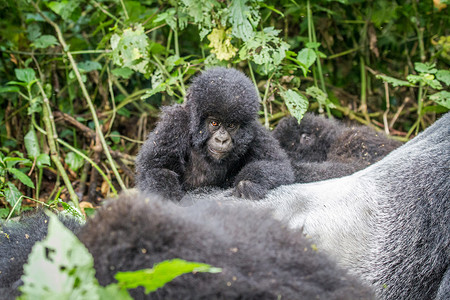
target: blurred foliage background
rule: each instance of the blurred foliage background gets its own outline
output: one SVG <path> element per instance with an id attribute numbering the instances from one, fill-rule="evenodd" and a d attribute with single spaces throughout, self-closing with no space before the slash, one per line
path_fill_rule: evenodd
<path id="1" fill-rule="evenodd" d="M 190 78 L 203 69 L 218 65 L 238 68 L 246 73 L 254 82 L 261 94 L 261 123 L 272 129 L 283 116 L 291 114 L 300 119 L 306 110 L 375 127 L 405 141 L 417 134 L 450 108 L 450 31 L 448 1 L 400 1 L 320 0 L 316 1 L 272 0 L 197 0 L 143 1 L 109 0 L 16 1 L 0 0 L 0 218 L 7 218 L 39 203 L 88 212 L 107 196 L 134 185 L 134 158 L 142 142 L 154 126 L 161 106 L 183 101 Z"/>

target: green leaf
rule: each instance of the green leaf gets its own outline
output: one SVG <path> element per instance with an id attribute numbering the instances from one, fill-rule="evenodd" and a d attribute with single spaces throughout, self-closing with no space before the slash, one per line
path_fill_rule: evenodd
<path id="1" fill-rule="evenodd" d="M 21 89 L 15 86 L 7 86 L 5 87 L 0 87 L 0 93 L 2 93 L 13 92 L 13 93 L 21 91 L 19 90 Z"/>
<path id="2" fill-rule="evenodd" d="M 439 70 L 438 72 L 437 70 L 436 77 L 437 79 L 443 82 L 447 85 L 450 85 L 450 71 L 448 70 Z"/>
<path id="3" fill-rule="evenodd" d="M 7 182 L 7 187 L 5 191 L 5 198 L 8 203 L 14 208 L 15 206 L 15 211 L 20 211 L 21 207 L 22 199 L 22 194 L 12 182 Z"/>
<path id="4" fill-rule="evenodd" d="M 330 108 L 334 108 L 335 106 L 328 98 L 327 94 L 317 87 L 316 86 L 312 86 L 306 89 L 306 94 L 307 94 L 314 98 L 320 105 L 325 106 Z"/>
<path id="5" fill-rule="evenodd" d="M 44 153 L 43 153 L 39 155 L 36 160 L 36 164 L 38 168 L 41 168 L 45 166 L 50 166 L 50 156 L 48 154 Z"/>
<path id="6" fill-rule="evenodd" d="M 115 143 L 113 144 L 117 144 L 119 143 L 121 139 L 120 137 L 120 133 L 117 131 L 112 131 L 110 135 L 111 140 Z"/>
<path id="7" fill-rule="evenodd" d="M 66 154 L 65 161 L 73 171 L 76 171 L 84 165 L 84 158 L 74 152 L 70 152 Z"/>
<path id="8" fill-rule="evenodd" d="M 253 26 L 254 25 L 256 26 L 259 21 L 260 17 L 258 12 L 252 8 L 246 5 L 247 0 L 235 0 L 231 2 L 229 20 L 232 25 L 232 34 L 236 37 L 244 41 L 248 41 L 254 37 Z"/>
<path id="9" fill-rule="evenodd" d="M 156 263 L 152 269 L 147 269 L 130 272 L 119 272 L 114 276 L 122 288 L 131 289 L 135 288 L 139 286 L 143 286 L 147 293 L 155 291 L 174 279 L 179 276 L 187 273 L 196 272 L 202 272 L 217 273 L 223 271 L 219 268 L 214 268 L 207 264 L 195 262 L 190 262 L 180 259 L 173 259 L 171 260 L 167 260 L 157 264 Z"/>
<path id="10" fill-rule="evenodd" d="M 27 26 L 28 39 L 33 42 L 35 40 L 39 37 L 40 37 L 42 33 L 41 34 L 41 29 L 38 23 L 32 23 Z"/>
<path id="11" fill-rule="evenodd" d="M 302 66 L 300 66 L 302 70 L 305 77 L 307 76 L 307 73 L 310 66 L 313 65 L 317 58 L 317 56 L 314 50 L 309 48 L 304 48 L 298 53 L 297 60 L 301 62 L 302 64 L 306 66 L 306 68 L 305 68 Z"/>
<path id="12" fill-rule="evenodd" d="M 34 40 L 34 41 L 31 45 L 35 48 L 46 48 L 53 45 L 57 45 L 59 44 L 57 40 L 54 36 L 50 35 L 43 35 L 38 38 Z"/>
<path id="13" fill-rule="evenodd" d="M 127 67 L 123 67 L 125 68 L 118 68 L 114 69 L 111 71 L 114 76 L 121 77 L 127 79 L 129 79 L 134 72 L 129 68 Z"/>
<path id="14" fill-rule="evenodd" d="M 427 73 L 434 74 L 438 71 L 437 70 L 435 67 L 436 64 L 434 63 L 419 63 L 417 62 L 413 65 L 415 66 L 415 70 L 420 73 Z"/>
<path id="15" fill-rule="evenodd" d="M 146 74 L 150 64 L 149 49 L 149 39 L 145 33 L 142 25 L 138 24 L 135 29 L 130 28 L 124 30 L 122 36 L 115 34 L 111 37 L 112 57 L 115 64 L 123 67 L 127 67 L 135 71 Z"/>
<path id="16" fill-rule="evenodd" d="M 4 160 L 7 166 L 7 168 L 12 168 L 18 163 L 24 164 L 27 165 L 27 164 L 31 166 L 32 165 L 32 161 L 31 160 L 19 157 L 6 157 Z"/>
<path id="17" fill-rule="evenodd" d="M 76 237 L 73 233 L 62 224 L 55 215 L 49 213 L 49 218 L 48 233 L 45 239 L 36 243 L 33 248 L 28 258 L 28 263 L 24 265 L 24 274 L 22 277 L 23 285 L 19 288 L 22 293 L 23 299 L 90 299 L 94 300 L 99 299 L 98 293 L 99 285 L 95 277 L 95 270 L 93 267 L 93 260 L 92 256 L 86 248 Z"/>
<path id="18" fill-rule="evenodd" d="M 6 170 L 12 174 L 13 174 L 24 184 L 34 189 L 35 188 L 34 184 L 30 178 L 25 174 L 19 170 L 14 168 L 9 168 Z"/>
<path id="19" fill-rule="evenodd" d="M 79 6 L 80 2 L 79 0 L 63 0 L 61 1 L 53 1 L 48 3 L 47 6 L 54 12 L 59 15 L 64 19 L 62 20 L 69 20 L 73 13 L 77 8 Z"/>
<path id="20" fill-rule="evenodd" d="M 39 156 L 40 154 L 40 149 L 38 139 L 36 133 L 34 129 L 30 129 L 24 138 L 25 147 L 27 151 L 28 157 L 35 158 Z"/>
<path id="21" fill-rule="evenodd" d="M 85 72 L 90 72 L 96 70 L 101 70 L 102 68 L 101 64 L 95 61 L 85 61 L 77 64 L 78 68 Z"/>
<path id="22" fill-rule="evenodd" d="M 230 33 L 231 33 L 231 28 L 227 30 L 224 28 L 214 28 L 210 34 L 207 37 L 210 42 L 209 47 L 212 48 L 210 53 L 214 53 L 219 60 L 229 60 L 235 56 L 238 49 L 232 45 Z"/>
<path id="23" fill-rule="evenodd" d="M 447 108 L 450 109 L 450 92 L 446 91 L 441 91 L 439 92 L 434 94 L 429 97 L 430 99 L 438 104 Z"/>
<path id="24" fill-rule="evenodd" d="M 29 84 L 35 80 L 36 79 L 34 70 L 30 68 L 25 68 L 27 69 L 15 69 L 15 74 L 18 80 L 26 83 Z"/>
<path id="25" fill-rule="evenodd" d="M 414 85 L 407 81 L 400 80 L 389 76 L 383 75 L 376 75 L 376 79 L 380 79 L 390 84 L 394 87 L 401 86 L 414 86 Z"/>
<path id="26" fill-rule="evenodd" d="M 287 107 L 291 114 L 293 116 L 300 122 L 307 110 L 309 103 L 307 98 L 303 95 L 290 89 L 286 91 L 283 91 L 280 93 L 285 102 Z"/>

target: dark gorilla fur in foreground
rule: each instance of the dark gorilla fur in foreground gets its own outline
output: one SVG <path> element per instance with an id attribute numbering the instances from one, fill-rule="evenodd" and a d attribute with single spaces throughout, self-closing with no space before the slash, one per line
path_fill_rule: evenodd
<path id="1" fill-rule="evenodd" d="M 341 122 L 313 114 L 306 113 L 300 123 L 293 117 L 287 117 L 281 120 L 273 132 L 274 137 L 279 141 L 281 146 L 286 152 L 291 160 L 297 182 L 312 182 L 349 175 L 370 165 L 380 160 L 390 152 L 402 144 L 390 138 L 383 133 L 379 133 L 367 126 L 346 126 Z"/>
<path id="2" fill-rule="evenodd" d="M 278 299 L 372 299 L 371 291 L 345 272 L 312 245 L 299 230 L 288 230 L 285 223 L 274 220 L 268 211 L 252 209 L 248 207 L 234 207 L 212 202 L 185 208 L 152 196 L 146 198 L 135 195 L 122 195 L 119 199 L 110 201 L 82 228 L 72 227 L 93 256 L 96 275 L 101 285 L 106 285 L 114 281 L 115 272 L 151 268 L 154 264 L 168 259 L 179 258 L 191 261 L 204 262 L 223 269 L 221 273 L 193 273 L 182 275 L 145 298 L 143 287 L 131 291 L 133 298 L 170 299 Z M 15 227 L 2 229 L 9 234 L 9 239 L 0 236 L 0 250 L 2 254 L 0 280 L 0 292 L 4 296 L 13 294 L 32 243 L 45 235 L 46 225 L 41 217 L 23 220 L 25 228 L 19 230 Z M 36 229 L 38 233 L 31 233 L 27 241 L 24 234 Z"/>
<path id="3" fill-rule="evenodd" d="M 294 175 L 288 158 L 275 139 L 256 119 L 259 106 L 259 96 L 253 83 L 242 73 L 234 69 L 214 68 L 204 72 L 193 80 L 187 92 L 185 105 L 175 105 L 164 108 L 159 122 L 153 132 L 150 133 L 137 158 L 136 165 L 137 171 L 136 184 L 140 191 L 160 194 L 170 199 L 181 199 L 186 191 L 204 187 L 234 188 L 234 196 L 253 199 L 263 198 L 269 189 L 294 182 Z"/>

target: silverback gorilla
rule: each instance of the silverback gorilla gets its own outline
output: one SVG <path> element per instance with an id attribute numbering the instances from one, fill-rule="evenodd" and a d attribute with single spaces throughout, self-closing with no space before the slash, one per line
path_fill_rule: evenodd
<path id="1" fill-rule="evenodd" d="M 130 294 L 137 299 L 346 299 L 373 299 L 372 291 L 341 269 L 330 259 L 314 247 L 311 240 L 307 240 L 300 230 L 289 230 L 286 223 L 274 220 L 269 211 L 253 209 L 249 207 L 224 206 L 213 201 L 200 206 L 181 207 L 169 201 L 162 201 L 154 196 L 122 195 L 119 199 L 111 201 L 81 228 L 63 218 L 65 225 L 74 230 L 93 256 L 96 276 L 100 284 L 105 285 L 114 281 L 114 274 L 119 271 L 129 271 L 152 267 L 155 263 L 174 258 L 203 262 L 222 268 L 222 272 L 217 274 L 195 273 L 182 275 L 155 292 L 145 297 L 143 288 L 133 289 Z M 25 218 L 21 223 L 8 225 L 1 229 L 7 234 L 0 235 L 0 299 L 7 299 L 17 295 L 24 264 L 33 244 L 45 236 L 47 227 L 46 218 L 42 213 L 32 217 Z"/>
<path id="2" fill-rule="evenodd" d="M 401 145 L 401 143 L 389 138 L 383 133 L 379 133 L 367 126 L 347 126 L 338 121 L 312 114 L 307 112 L 299 124 L 295 118 L 289 117 L 283 118 L 273 132 L 274 137 L 280 142 L 280 146 L 285 150 L 291 160 L 295 175 L 295 182 L 311 182 L 346 176 L 364 168 L 386 156 L 390 152 Z"/>
<path id="3" fill-rule="evenodd" d="M 242 73 L 234 69 L 214 68 L 204 72 L 193 80 L 187 93 L 185 105 L 175 105 L 164 108 L 161 118 L 154 131 L 150 133 L 137 158 L 136 165 L 137 170 L 136 185 L 140 191 L 157 193 L 171 199 L 181 199 L 186 191 L 208 186 L 224 188 L 233 187 L 235 196 L 244 198 L 255 199 L 263 198 L 269 189 L 293 182 L 294 176 L 289 160 L 277 142 L 268 131 L 264 129 L 257 119 L 259 96 L 253 83 Z"/>
<path id="4" fill-rule="evenodd" d="M 409 142 L 393 151 L 380 161 L 358 172 L 346 177 L 305 184 L 297 184 L 280 187 L 270 192 L 265 199 L 257 202 L 242 202 L 222 194 L 210 195 L 191 195 L 185 200 L 201 203 L 210 199 L 228 201 L 232 205 L 241 206 L 248 205 L 260 209 L 271 209 L 276 218 L 288 221 L 291 228 L 302 228 L 305 234 L 317 241 L 319 249 L 323 249 L 332 257 L 337 259 L 340 265 L 345 267 L 374 287 L 378 298 L 391 300 L 406 299 L 449 299 L 450 281 L 450 112 Z"/>

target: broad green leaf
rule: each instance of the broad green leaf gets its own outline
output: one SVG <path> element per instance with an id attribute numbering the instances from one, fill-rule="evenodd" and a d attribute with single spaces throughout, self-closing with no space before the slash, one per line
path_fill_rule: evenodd
<path id="1" fill-rule="evenodd" d="M 194 272 L 202 272 L 217 273 L 223 271 L 219 268 L 215 268 L 207 264 L 195 262 L 191 262 L 180 259 L 172 259 L 154 265 L 153 269 L 147 269 L 130 272 L 119 272 L 114 276 L 122 288 L 131 289 L 139 286 L 143 286 L 147 293 L 154 291 L 163 286 L 177 277 L 184 274 Z"/>
<path id="2" fill-rule="evenodd" d="M 73 171 L 76 171 L 84 165 L 84 158 L 74 152 L 70 152 L 66 154 L 65 161 Z"/>
<path id="3" fill-rule="evenodd" d="M 11 206 L 13 209 L 15 206 L 15 211 L 20 211 L 21 207 L 22 199 L 22 194 L 12 182 L 7 182 L 7 187 L 5 190 L 5 198 L 6 200 Z"/>
<path id="4" fill-rule="evenodd" d="M 317 56 L 314 50 L 309 48 L 304 48 L 298 53 L 297 60 L 301 62 L 302 64 L 306 66 L 306 68 L 300 66 L 302 69 L 304 75 L 306 78 L 308 70 L 311 65 L 313 65 L 317 58 Z"/>
<path id="5" fill-rule="evenodd" d="M 290 89 L 286 91 L 283 91 L 280 93 L 285 102 L 287 107 L 291 114 L 293 116 L 300 122 L 307 110 L 309 103 L 307 98 L 303 95 Z"/>
<path id="6" fill-rule="evenodd" d="M 232 35 L 244 41 L 248 41 L 254 37 L 253 24 L 256 25 L 259 21 L 259 15 L 257 11 L 246 5 L 247 0 L 235 0 L 231 2 L 229 20 L 232 25 Z"/>
<path id="7" fill-rule="evenodd" d="M 129 79 L 134 72 L 129 68 L 127 67 L 123 67 L 125 68 L 118 68 L 114 69 L 111 71 L 114 76 L 121 77 L 127 79 Z"/>
<path id="8" fill-rule="evenodd" d="M 411 74 L 407 76 L 407 80 L 414 84 L 420 83 L 424 85 L 427 85 L 435 89 L 442 89 L 442 86 L 439 81 L 436 80 L 434 75 L 433 74 L 425 73 L 421 73 L 418 75 Z"/>
<path id="9" fill-rule="evenodd" d="M 102 68 L 101 64 L 95 61 L 85 61 L 77 64 L 78 68 L 85 72 L 90 72 L 96 70 L 101 70 Z"/>
<path id="10" fill-rule="evenodd" d="M 40 149 L 38 139 L 36 133 L 34 129 L 30 129 L 24 138 L 25 147 L 27 151 L 28 157 L 35 158 L 39 156 L 40 154 Z"/>
<path id="11" fill-rule="evenodd" d="M 443 82 L 447 85 L 450 85 L 450 71 L 448 70 L 439 70 L 438 72 L 437 70 L 436 77 L 437 79 Z"/>
<path id="12" fill-rule="evenodd" d="M 401 86 L 414 86 L 414 85 L 407 81 L 400 80 L 389 76 L 383 75 L 376 75 L 376 78 L 380 79 L 390 84 L 394 87 Z"/>
<path id="13" fill-rule="evenodd" d="M 48 236 L 43 240 L 36 243 L 33 248 L 28 259 L 28 263 L 24 265 L 24 274 L 22 277 L 23 285 L 19 288 L 22 293 L 21 299 L 91 299 L 93 300 L 100 299 L 98 293 L 99 285 L 95 277 L 95 270 L 93 267 L 93 259 L 91 255 L 84 245 L 79 241 L 73 233 L 62 224 L 55 215 L 49 214 Z"/>
<path id="14" fill-rule="evenodd" d="M 42 35 L 41 30 L 39 23 L 32 23 L 28 25 L 27 28 L 28 39 L 33 42 L 35 40 Z"/>
<path id="15" fill-rule="evenodd" d="M 46 48 L 53 45 L 57 45 L 59 44 L 56 38 L 52 35 L 43 35 L 38 38 L 34 40 L 34 41 L 31 45 L 35 48 Z"/>
<path id="16" fill-rule="evenodd" d="M 43 153 L 39 155 L 36 160 L 36 164 L 38 168 L 41 168 L 45 166 L 50 166 L 50 156 L 48 154 L 44 153 Z"/>
<path id="17" fill-rule="evenodd" d="M 5 87 L 0 87 L 0 93 L 15 92 L 19 92 L 20 90 L 21 89 L 15 86 L 7 86 Z"/>
<path id="18" fill-rule="evenodd" d="M 434 74 L 438 71 L 437 70 L 435 67 L 436 64 L 434 63 L 419 63 L 417 62 L 413 65 L 415 66 L 415 70 L 420 73 L 427 73 Z"/>
<path id="19" fill-rule="evenodd" d="M 15 175 L 22 183 L 34 189 L 35 188 L 34 184 L 30 178 L 25 174 L 19 170 L 14 168 L 8 168 L 8 172 Z"/>
<path id="20" fill-rule="evenodd" d="M 120 133 L 117 131 L 112 131 L 110 135 L 111 140 L 116 144 L 118 144 L 119 143 L 121 139 L 120 137 Z"/>
<path id="21" fill-rule="evenodd" d="M 28 159 L 19 157 L 6 157 L 4 160 L 7 166 L 7 168 L 12 168 L 18 163 L 19 163 L 23 164 L 32 166 L 32 161 Z"/>
<path id="22" fill-rule="evenodd" d="M 450 109 L 450 92 L 446 91 L 441 91 L 439 92 L 434 94 L 429 97 L 430 99 L 438 104 L 447 108 Z"/>
<path id="23" fill-rule="evenodd" d="M 80 3 L 80 0 L 64 0 L 60 1 L 53 1 L 48 3 L 47 6 L 54 12 L 59 15 L 64 19 L 62 20 L 68 20 L 72 15 L 75 10 L 76 10 Z"/>
<path id="24" fill-rule="evenodd" d="M 18 80 L 26 83 L 29 84 L 35 80 L 36 79 L 34 70 L 29 68 L 25 68 L 27 69 L 15 69 L 15 74 Z"/>

